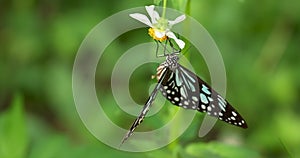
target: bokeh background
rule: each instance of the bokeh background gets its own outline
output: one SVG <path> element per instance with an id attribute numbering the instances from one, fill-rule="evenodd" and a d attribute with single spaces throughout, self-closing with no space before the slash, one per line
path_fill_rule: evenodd
<path id="1" fill-rule="evenodd" d="M 247 120 L 249 128 L 245 130 L 228 125 L 222 122 L 218 122 L 211 132 L 203 138 L 198 138 L 198 131 L 204 115 L 199 113 L 187 131 L 173 143 L 161 149 L 142 153 L 132 153 L 116 150 L 102 143 L 89 133 L 77 114 L 72 94 L 72 68 L 75 57 L 80 44 L 89 31 L 103 19 L 121 10 L 153 4 L 152 0 L 71 1 L 43 0 L 38 1 L 30 0 L 0 0 L 0 7 L 0 158 L 17 158 L 104 157 L 128 157 L 132 158 L 145 157 L 153 158 L 160 157 L 172 158 L 227 157 L 300 157 L 300 114 L 300 91 L 299 52 L 300 36 L 299 32 L 300 24 L 300 1 L 292 0 L 281 1 L 275 0 L 260 1 L 240 0 L 168 0 L 168 7 L 176 8 L 194 17 L 207 29 L 216 42 L 223 56 L 227 75 L 227 98 Z M 145 30 L 139 29 L 118 38 L 109 48 L 102 62 L 107 68 L 98 69 L 95 83 L 98 94 L 106 99 L 102 103 L 107 114 L 111 116 L 115 123 L 124 128 L 128 128 L 135 118 L 121 111 L 116 104 L 110 90 L 110 80 L 111 70 L 116 60 L 129 48 L 140 42 L 151 41 Z M 148 96 L 149 86 L 155 82 L 150 76 L 155 74 L 156 64 L 147 64 L 136 70 L 131 79 L 130 92 L 137 103 L 143 105 Z M 164 125 L 172 116 L 177 107 L 166 104 L 164 112 L 149 118 L 143 124 L 137 131 L 147 131 Z M 199 75 L 209 82 L 209 74 L 204 62 L 200 57 L 194 58 L 192 48 L 187 54 Z"/>

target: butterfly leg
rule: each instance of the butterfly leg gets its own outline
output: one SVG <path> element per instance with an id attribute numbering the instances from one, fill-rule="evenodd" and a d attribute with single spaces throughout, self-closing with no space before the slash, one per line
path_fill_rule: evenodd
<path id="1" fill-rule="evenodd" d="M 164 45 L 164 50 L 163 53 L 165 57 L 166 55 L 166 51 L 170 52 L 167 50 L 167 45 L 168 41 L 167 39 Z"/>
<path id="2" fill-rule="evenodd" d="M 172 47 L 172 52 L 175 52 L 179 54 L 181 51 L 181 49 L 180 48 L 176 49 L 174 46 L 174 45 L 170 39 L 168 39 L 168 43 L 169 42 L 171 49 Z M 179 38 L 178 37 L 178 39 L 179 39 Z"/>

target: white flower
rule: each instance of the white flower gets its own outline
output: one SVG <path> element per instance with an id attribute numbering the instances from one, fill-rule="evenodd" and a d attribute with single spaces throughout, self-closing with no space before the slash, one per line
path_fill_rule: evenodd
<path id="1" fill-rule="evenodd" d="M 174 39 L 175 43 L 176 42 L 180 49 L 183 49 L 185 45 L 184 41 L 181 40 L 177 38 L 173 32 L 171 31 L 170 30 L 173 25 L 178 23 L 184 20 L 185 19 L 185 15 L 182 15 L 176 18 L 175 20 L 171 21 L 168 20 L 160 17 L 157 11 L 154 10 L 154 5 L 150 5 L 152 6 L 145 6 L 147 12 L 150 17 L 151 21 L 149 20 L 147 16 L 143 14 L 137 13 L 130 14 L 130 18 L 131 17 L 149 26 L 149 34 L 152 38 L 156 40 L 163 41 L 167 40 L 169 38 Z"/>

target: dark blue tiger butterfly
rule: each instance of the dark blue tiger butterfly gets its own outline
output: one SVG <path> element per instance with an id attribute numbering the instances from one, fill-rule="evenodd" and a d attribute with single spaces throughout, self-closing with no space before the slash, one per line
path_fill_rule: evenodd
<path id="1" fill-rule="evenodd" d="M 130 129 L 123 139 L 121 145 L 131 136 L 138 125 L 141 124 L 154 100 L 159 90 L 161 91 L 163 96 L 167 98 L 172 104 L 188 109 L 197 110 L 197 111 L 204 112 L 211 116 L 218 118 L 218 119 L 239 127 L 247 128 L 247 125 L 245 121 L 242 117 L 226 100 L 195 74 L 178 63 L 179 58 L 178 55 L 179 52 L 174 52 L 169 54 L 165 54 L 167 60 L 158 66 L 157 71 L 157 75 L 158 82 L 143 108 L 140 114 L 136 120 L 135 120 Z"/>

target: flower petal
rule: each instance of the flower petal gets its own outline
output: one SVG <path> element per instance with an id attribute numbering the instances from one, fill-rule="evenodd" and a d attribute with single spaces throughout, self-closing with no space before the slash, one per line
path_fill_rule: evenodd
<path id="1" fill-rule="evenodd" d="M 170 38 L 174 39 L 177 44 L 181 50 L 182 49 L 185 47 L 185 42 L 177 38 L 173 32 L 170 31 L 165 34 Z"/>
<path id="2" fill-rule="evenodd" d="M 152 24 L 158 23 L 157 22 L 157 20 L 161 18 L 160 17 L 157 11 L 154 10 L 155 6 L 153 5 L 149 5 L 151 6 L 145 6 L 147 12 L 151 19 Z"/>
<path id="3" fill-rule="evenodd" d="M 135 13 L 133 14 L 129 14 L 129 16 L 147 25 L 150 27 L 153 27 L 152 23 L 150 21 L 147 16 L 139 13 Z"/>
<path id="4" fill-rule="evenodd" d="M 169 21 L 169 25 L 172 26 L 175 24 L 176 24 L 184 20 L 186 17 L 185 15 L 182 15 L 178 17 L 173 21 Z"/>

